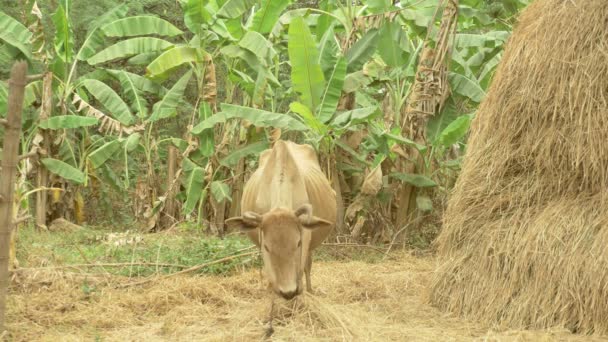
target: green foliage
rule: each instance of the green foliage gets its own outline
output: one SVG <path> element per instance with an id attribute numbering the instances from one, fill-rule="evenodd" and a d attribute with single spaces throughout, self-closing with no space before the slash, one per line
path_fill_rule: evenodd
<path id="1" fill-rule="evenodd" d="M 8 102 L 8 85 L 4 84 L 4 82 L 0 82 L 0 117 L 5 117 L 7 112 Z"/>
<path id="2" fill-rule="evenodd" d="M 399 180 L 417 187 L 423 188 L 428 187 L 434 187 L 438 185 L 431 179 L 423 175 L 416 174 L 396 173 L 391 173 L 390 176 Z"/>
<path id="3" fill-rule="evenodd" d="M 280 15 L 290 3 L 290 0 L 262 0 L 260 10 L 256 12 L 253 18 L 252 23 L 250 29 L 257 32 L 264 34 L 269 33 L 273 28 L 275 24 L 278 20 Z"/>
<path id="4" fill-rule="evenodd" d="M 93 65 L 117 59 L 122 59 L 126 57 L 163 50 L 173 47 L 173 44 L 161 39 L 149 37 L 139 37 L 121 41 L 104 49 L 87 60 L 89 64 Z"/>
<path id="5" fill-rule="evenodd" d="M 154 105 L 152 114 L 148 120 L 148 122 L 154 122 L 161 119 L 170 117 L 175 115 L 178 106 L 190 79 L 192 75 L 192 71 L 189 71 L 180 78 L 175 84 L 166 94 L 161 100 Z"/>
<path id="6" fill-rule="evenodd" d="M 248 31 L 242 38 L 238 44 L 241 47 L 250 51 L 256 55 L 259 59 L 264 61 L 269 62 L 277 55 L 273 47 L 273 44 L 265 38 L 260 33 L 253 31 Z"/>
<path id="7" fill-rule="evenodd" d="M 441 133 L 438 137 L 437 142 L 443 146 L 448 147 L 456 143 L 465 136 L 468 131 L 473 115 L 463 115 L 458 118 L 448 125 Z"/>
<path id="8" fill-rule="evenodd" d="M 60 160 L 55 159 L 51 158 L 42 158 L 41 162 L 49 171 L 65 179 L 73 182 L 79 184 L 84 184 L 86 180 L 86 177 L 84 173 L 70 165 Z"/>
<path id="9" fill-rule="evenodd" d="M 191 32 L 196 34 L 200 34 L 202 29 L 202 25 L 203 25 L 212 21 L 212 16 L 207 6 L 209 1 L 197 0 L 187 0 L 184 9 L 184 20 L 185 24 Z"/>
<path id="10" fill-rule="evenodd" d="M 45 129 L 51 129 L 55 130 L 60 129 L 70 129 L 91 126 L 98 124 L 98 119 L 91 117 L 85 117 L 73 115 L 62 115 L 60 116 L 55 116 L 40 122 L 38 127 Z"/>
<path id="11" fill-rule="evenodd" d="M 19 50 L 23 56 L 29 59 L 33 58 L 32 57 L 31 47 L 28 43 L 32 37 L 32 33 L 27 28 L 14 18 L 1 11 L 0 12 L 0 40 L 6 44 Z M 13 55 L 10 57 L 14 58 L 17 56 Z"/>
<path id="12" fill-rule="evenodd" d="M 384 62 L 391 67 L 398 67 L 404 64 L 408 57 L 408 52 L 403 48 L 408 46 L 406 42 L 407 38 L 407 34 L 396 20 L 392 22 L 389 22 L 384 25 L 379 32 L 378 51 Z"/>
<path id="13" fill-rule="evenodd" d="M 60 103 L 47 121 L 37 123 L 36 108 L 30 105 L 40 103 L 41 81 L 27 87 L 26 106 L 31 113 L 26 119 L 23 150 L 28 150 L 37 128 L 51 129 L 62 136 L 59 152 L 42 163 L 56 174 L 73 183 L 86 184 L 89 176 L 118 191 L 127 191 L 135 179 L 153 179 L 164 172 L 166 157 L 162 142 L 172 142 L 183 154 L 189 146 L 196 149 L 182 160 L 181 192 L 177 196 L 187 217 L 203 215 L 210 195 L 217 200 L 232 200 L 231 183 L 236 177 L 228 171 L 245 158 L 252 160 L 269 145 L 267 135 L 272 127 L 291 132 L 288 139 L 314 144 L 322 158 L 334 158 L 336 148 L 346 152 L 345 160 L 337 160 L 345 178 L 382 162 L 388 166 L 400 157 L 416 162 L 419 174 L 391 173 L 384 182 L 403 182 L 427 189 L 415 199 L 419 211 L 433 211 L 432 193 L 449 189 L 448 173 L 459 168 L 460 159 L 448 154 L 453 145 L 464 146 L 472 115 L 485 94 L 500 59 L 516 13 L 528 2 L 523 0 L 488 1 L 461 0 L 448 78 L 451 92 L 442 112 L 429 120 L 425 142 L 415 141 L 400 128 L 428 27 L 437 30 L 436 0 L 408 1 L 395 6 L 391 0 L 362 0 L 362 6 L 330 0 L 319 2 L 318 9 L 307 9 L 305 3 L 286 0 L 139 0 L 86 2 L 62 0 L 54 3 L 40 2 L 43 16 L 40 21 L 16 2 L 6 5 L 0 13 L 0 65 L 27 56 L 37 72 L 54 71 L 53 103 Z M 355 149 L 339 139 L 346 133 L 367 132 Z M 0 113 L 6 110 L 7 87 L 0 82 Z M 239 119 L 268 130 L 252 130 L 228 121 Z M 226 149 L 214 146 L 222 140 L 238 141 L 238 148 L 229 143 Z M 160 208 L 165 198 L 153 198 L 147 204 Z M 211 97 L 221 106 L 218 114 L 209 102 Z M 110 131 L 104 114 L 116 119 Z M 211 64 L 216 68 L 214 78 L 209 75 Z M 101 127 L 101 134 L 94 131 L 93 125 Z"/>
<path id="14" fill-rule="evenodd" d="M 228 19 L 239 18 L 257 2 L 254 0 L 227 0 L 217 13 L 217 17 Z"/>
<path id="15" fill-rule="evenodd" d="M 126 139 L 125 144 L 125 150 L 126 152 L 130 152 L 134 150 L 140 143 L 141 138 L 141 134 L 136 132 L 132 134 Z"/>
<path id="16" fill-rule="evenodd" d="M 235 118 L 244 119 L 250 122 L 253 126 L 260 127 L 273 127 L 296 131 L 303 131 L 308 129 L 305 125 L 285 114 L 280 114 L 247 107 L 223 104 L 221 106 L 222 111 L 208 118 L 200 123 L 191 130 L 193 134 L 198 135 L 209 129 L 213 128 L 217 123 L 225 123 L 227 120 Z"/>
<path id="17" fill-rule="evenodd" d="M 200 199 L 203 191 L 204 183 L 204 169 L 200 167 L 194 167 L 190 172 L 187 178 L 186 187 L 186 200 L 183 207 L 183 213 L 188 214 L 194 210 L 197 203 Z"/>
<path id="18" fill-rule="evenodd" d="M 52 19 L 56 29 L 56 33 L 54 41 L 55 51 L 60 58 L 66 63 L 70 63 L 72 61 L 74 50 L 74 37 L 68 11 L 70 1 L 66 0 L 61 4 L 59 4 L 55 13 L 53 14 Z"/>
<path id="19" fill-rule="evenodd" d="M 303 119 L 309 130 L 311 130 L 317 134 L 322 135 L 327 132 L 327 127 L 316 117 L 313 114 L 309 108 L 303 104 L 299 102 L 292 102 L 290 105 L 290 110 L 299 115 Z"/>
<path id="20" fill-rule="evenodd" d="M 322 35 L 319 45 L 319 64 L 320 64 L 326 79 L 331 79 L 331 74 L 335 68 L 336 63 L 338 59 L 338 55 L 341 53 L 338 45 L 333 27 L 331 27 Z"/>
<path id="21" fill-rule="evenodd" d="M 376 29 L 371 29 L 364 34 L 345 54 L 348 64 L 348 71 L 351 72 L 356 71 L 361 69 L 364 63 L 368 61 L 375 52 L 376 48 L 378 44 L 378 39 L 377 39 L 379 31 Z"/>
<path id="22" fill-rule="evenodd" d="M 232 201 L 232 199 L 230 195 L 231 191 L 229 185 L 221 181 L 213 181 L 210 186 L 211 192 L 216 201 L 220 202 L 220 203 L 224 201 Z"/>
<path id="23" fill-rule="evenodd" d="M 83 81 L 84 87 L 89 91 L 91 95 L 97 99 L 104 107 L 108 109 L 117 120 L 126 125 L 130 125 L 133 121 L 133 117 L 128 106 L 113 89 L 106 84 L 95 79 L 87 79 Z"/>
<path id="24" fill-rule="evenodd" d="M 454 73 L 450 73 L 448 78 L 450 82 L 451 88 L 457 93 L 466 97 L 475 102 L 479 103 L 483 99 L 485 95 L 485 91 L 481 87 L 477 81 L 469 78 L 463 75 Z"/>
<path id="25" fill-rule="evenodd" d="M 433 209 L 433 204 L 431 198 L 427 195 L 418 195 L 416 198 L 416 204 L 418 209 L 423 212 L 427 213 L 432 211 Z"/>
<path id="26" fill-rule="evenodd" d="M 119 150 L 120 150 L 121 146 L 120 142 L 117 140 L 113 140 L 106 143 L 92 152 L 88 157 L 88 159 L 91 163 L 94 168 L 98 168 L 111 158 L 116 155 Z"/>
<path id="27" fill-rule="evenodd" d="M 333 127 L 338 127 L 343 129 L 348 127 L 354 125 L 365 122 L 369 120 L 380 113 L 377 107 L 369 107 L 365 108 L 361 108 L 348 111 L 344 112 L 335 117 L 332 123 Z"/>
<path id="28" fill-rule="evenodd" d="M 182 34 L 184 32 L 165 20 L 157 17 L 149 16 L 135 16 L 114 21 L 102 27 L 102 30 L 105 35 L 109 37 L 122 37 L 148 35 L 156 35 L 172 37 Z"/>
<path id="29" fill-rule="evenodd" d="M 316 44 L 308 27 L 302 18 L 298 17 L 291 21 L 289 28 L 289 57 L 292 69 L 291 76 L 294 89 L 299 95 L 303 104 L 305 104 L 311 111 L 315 111 L 320 104 L 325 82 L 319 61 L 319 55 Z"/>
<path id="30" fill-rule="evenodd" d="M 197 62 L 203 62 L 204 53 L 200 49 L 187 46 L 179 46 L 170 49 L 164 52 L 148 65 L 147 70 L 147 74 L 152 77 L 159 76 L 163 76 L 173 69 L 186 63 Z"/>
<path id="31" fill-rule="evenodd" d="M 244 146 L 238 149 L 236 149 L 220 161 L 221 165 L 231 168 L 235 166 L 241 159 L 251 155 L 259 155 L 263 151 L 269 148 L 268 142 L 263 141 L 258 141 L 260 142 L 251 143 Z"/>
<path id="32" fill-rule="evenodd" d="M 135 111 L 137 116 L 141 119 L 145 118 L 148 112 L 147 103 L 146 99 L 143 96 L 144 86 L 146 79 L 140 78 L 136 75 L 122 71 L 115 74 L 120 81 L 122 89 L 123 88 L 125 96 L 128 97 L 132 104 L 131 108 Z M 144 84 L 141 83 L 137 84 L 138 81 L 143 81 Z"/>
<path id="33" fill-rule="evenodd" d="M 347 64 L 345 58 L 340 57 L 331 72 L 328 79 L 328 83 L 322 97 L 318 115 L 321 122 L 326 123 L 334 117 L 342 91 L 346 74 Z"/>

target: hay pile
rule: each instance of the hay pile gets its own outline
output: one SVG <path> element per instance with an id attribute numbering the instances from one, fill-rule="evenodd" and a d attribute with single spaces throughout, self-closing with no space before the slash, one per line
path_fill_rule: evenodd
<path id="1" fill-rule="evenodd" d="M 466 160 L 444 218 L 444 229 L 437 242 L 439 252 L 444 262 L 434 277 L 430 294 L 431 302 L 443 309 L 504 327 L 533 328 L 561 326 L 579 333 L 608 333 L 608 0 L 537 0 L 522 13 L 520 21 L 509 42 L 491 87 L 474 120 Z"/>
<path id="2" fill-rule="evenodd" d="M 105 341 L 257 341 L 263 337 L 269 304 L 267 294 L 260 286 L 258 270 L 250 270 L 230 277 L 210 276 L 177 276 L 138 287 L 119 289 L 114 286 L 132 280 L 100 274 L 93 277 L 49 270 L 25 273 L 13 280 L 9 300 L 8 327 L 11 341 L 80 341 L 100 338 Z M 424 303 L 422 294 L 427 286 L 434 264 L 433 260 L 402 254 L 396 260 L 373 264 L 358 261 L 340 262 L 318 262 L 313 267 L 313 284 L 317 293 L 290 302 L 276 301 L 283 304 L 275 317 L 273 341 L 435 341 L 439 339 L 455 341 L 471 341 L 477 337 L 485 341 L 528 341 L 564 339 L 573 337 L 564 331 L 527 331 L 491 332 L 478 325 L 459 319 L 447 317 L 438 310 Z M 83 291 L 85 282 L 89 291 Z"/>

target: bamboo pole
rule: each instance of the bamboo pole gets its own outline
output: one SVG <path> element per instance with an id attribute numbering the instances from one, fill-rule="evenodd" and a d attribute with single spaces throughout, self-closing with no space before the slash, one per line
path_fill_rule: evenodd
<path id="1" fill-rule="evenodd" d="M 4 325 L 5 321 L 6 299 L 9 279 L 8 268 L 10 241 L 10 235 L 14 226 L 13 217 L 13 199 L 18 159 L 18 149 L 20 140 L 21 128 L 21 118 L 25 88 L 26 83 L 27 65 L 26 61 L 20 61 L 15 63 L 12 69 L 9 84 L 8 112 L 3 144 L 2 177 L 0 177 L 0 196 L 2 199 L 0 202 L 0 334 L 4 333 L 5 327 Z"/>

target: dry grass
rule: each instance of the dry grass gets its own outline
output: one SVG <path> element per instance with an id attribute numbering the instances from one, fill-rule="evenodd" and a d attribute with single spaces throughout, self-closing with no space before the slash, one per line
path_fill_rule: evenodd
<path id="1" fill-rule="evenodd" d="M 431 284 L 430 301 L 442 309 L 499 326 L 525 329 L 559 326 L 583 333 L 608 334 L 608 148 L 608 2 L 604 0 L 565 1 L 537 0 L 524 11 L 507 47 L 492 85 L 473 122 L 471 137 L 462 171 L 444 218 L 444 229 L 438 239 L 438 249 L 444 263 L 439 269 Z"/>
<path id="2" fill-rule="evenodd" d="M 262 289 L 258 271 L 251 270 L 230 277 L 212 276 L 179 276 L 165 279 L 140 287 L 117 290 L 116 286 L 130 280 L 113 276 L 109 278 L 101 275 L 88 276 L 86 280 L 90 288 L 96 287 L 95 291 L 87 295 L 81 289 L 86 276 L 52 270 L 22 273 L 12 283 L 9 305 L 9 331 L 13 341 L 74 341 L 91 340 L 98 337 L 107 341 L 176 341 L 180 340 L 229 341 L 256 341 L 262 339 L 269 306 L 269 298 L 266 291 Z M 316 293 L 291 302 L 277 301 L 282 304 L 275 317 L 273 340 L 278 341 L 472 341 L 530 341 L 583 340 L 562 330 L 493 332 L 477 324 L 445 315 L 423 302 L 423 296 L 435 264 L 433 259 L 415 257 L 404 253 L 395 255 L 395 260 L 374 264 L 355 261 L 347 262 L 320 262 L 313 266 L 313 281 Z"/>

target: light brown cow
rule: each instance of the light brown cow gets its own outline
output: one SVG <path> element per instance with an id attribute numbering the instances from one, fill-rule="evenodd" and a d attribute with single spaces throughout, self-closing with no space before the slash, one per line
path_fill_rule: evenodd
<path id="1" fill-rule="evenodd" d="M 265 151 L 260 156 L 259 167 L 253 174 L 244 188 L 241 207 L 242 216 L 231 218 L 225 222 L 231 227 L 237 227 L 245 231 L 250 239 L 261 249 L 265 273 L 273 290 L 285 299 L 291 299 L 302 292 L 302 272 L 306 274 L 307 290 L 312 291 L 310 276 L 312 257 L 312 250 L 320 245 L 334 227 L 337 215 L 335 194 L 329 182 L 321 170 L 316 154 L 312 147 L 279 140 L 275 144 L 273 148 Z"/>

